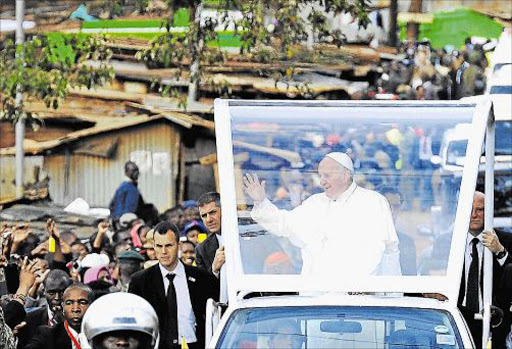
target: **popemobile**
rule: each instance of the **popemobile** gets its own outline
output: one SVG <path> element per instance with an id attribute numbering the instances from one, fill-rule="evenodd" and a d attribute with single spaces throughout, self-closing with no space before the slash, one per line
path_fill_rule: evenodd
<path id="1" fill-rule="evenodd" d="M 223 233 L 227 260 L 221 271 L 221 302 L 208 301 L 206 327 L 208 348 L 487 348 L 491 346 L 490 327 L 500 319 L 491 318 L 492 280 L 492 251 L 484 249 L 483 311 L 474 316 L 483 324 L 482 343 L 475 343 L 457 306 L 469 223 L 480 164 L 485 162 L 485 229 L 493 229 L 495 143 L 495 111 L 512 113 L 488 92 L 479 101 L 273 101 L 215 100 L 215 116 Z M 442 190 L 439 160 L 443 138 L 461 127 L 466 131 L 467 145 L 457 161 L 461 180 L 451 182 L 451 191 Z M 505 44 L 512 48 L 509 32 Z M 342 188 L 336 197 L 337 182 Z"/>

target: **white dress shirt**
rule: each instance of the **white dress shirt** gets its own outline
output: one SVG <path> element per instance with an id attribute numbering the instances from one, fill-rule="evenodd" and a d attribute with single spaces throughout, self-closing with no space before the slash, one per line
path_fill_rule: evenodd
<path id="1" fill-rule="evenodd" d="M 52 326 L 56 324 L 56 321 L 54 319 L 54 314 L 52 310 L 50 309 L 50 305 L 48 305 L 47 308 L 48 320 L 48 324 L 45 325 Z"/>
<path id="2" fill-rule="evenodd" d="M 215 234 L 218 241 L 219 247 L 224 245 L 224 243 L 223 236 L 220 234 Z"/>
<path id="3" fill-rule="evenodd" d="M 483 298 L 481 285 L 483 266 L 484 246 L 482 242 L 482 235 L 480 234 L 476 237 L 479 241 L 480 242 L 476 245 L 478 253 L 478 259 L 479 263 L 478 268 L 478 281 L 479 305 L 479 309 L 482 310 L 483 304 Z M 472 259 L 472 241 L 475 236 L 468 233 L 467 237 L 465 253 L 464 274 L 465 272 L 465 287 L 466 293 L 463 300 L 462 305 L 465 306 L 466 304 L 467 285 L 469 274 L 469 270 Z M 497 260 L 500 265 L 503 266 L 507 258 L 507 254 L 502 258 Z"/>
<path id="4" fill-rule="evenodd" d="M 181 338 L 185 338 L 187 343 L 192 343 L 198 341 L 195 332 L 195 327 L 196 319 L 192 307 L 185 269 L 181 261 L 178 260 L 178 263 L 176 267 L 173 271 L 169 271 L 160 264 L 159 265 L 163 280 L 165 294 L 167 294 L 167 290 L 169 286 L 169 281 L 166 276 L 170 273 L 176 274 L 173 280 L 176 293 L 178 314 L 177 318 L 178 322 L 178 337 L 179 335 L 178 343 L 181 343 Z"/>
<path id="5" fill-rule="evenodd" d="M 70 332 L 79 343 L 82 349 L 91 349 L 91 347 L 87 340 L 85 336 L 82 332 L 79 333 L 74 330 L 71 326 L 68 326 L 68 329 Z M 71 340 L 72 348 L 74 349 L 78 349 L 75 345 L 73 341 L 70 339 Z"/>
<path id="6" fill-rule="evenodd" d="M 337 275 L 346 276 L 373 275 L 401 275 L 399 259 L 398 241 L 389 204 L 385 197 L 374 191 L 362 188 L 353 183 L 337 200 L 332 200 L 323 193 L 313 195 L 291 211 L 280 210 L 267 199 L 254 207 L 250 214 L 252 218 L 270 232 L 278 236 L 288 237 L 293 244 L 301 248 L 303 263 L 302 274 L 317 275 L 332 274 L 332 267 L 336 268 Z"/>

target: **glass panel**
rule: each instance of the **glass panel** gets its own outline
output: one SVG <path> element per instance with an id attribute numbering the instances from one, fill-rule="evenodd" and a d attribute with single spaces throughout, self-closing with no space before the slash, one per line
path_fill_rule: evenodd
<path id="1" fill-rule="evenodd" d="M 496 155 L 512 155 L 512 121 L 496 121 L 496 138 L 495 151 Z"/>
<path id="2" fill-rule="evenodd" d="M 229 321 L 218 343 L 217 348 L 350 348 L 371 349 L 384 348 L 457 348 L 462 347 L 459 334 L 450 315 L 442 311 L 427 309 L 372 307 L 336 307 L 283 307 L 246 309 L 235 312 Z"/>
<path id="3" fill-rule="evenodd" d="M 255 106 L 234 106 L 230 107 L 241 256 L 245 274 L 307 274 L 320 275 L 335 267 L 338 276 L 393 275 L 445 275 L 449 256 L 460 181 L 453 178 L 454 174 L 442 174 L 441 168 L 450 158 L 462 168 L 467 142 L 450 145 L 448 152 L 441 152 L 446 135 L 462 124 L 470 124 L 474 109 L 470 107 L 392 107 L 375 106 L 325 107 Z M 349 157 L 354 169 L 352 175 L 340 164 L 345 156 Z M 332 152 L 345 153 L 334 158 L 324 156 Z M 263 181 L 266 200 L 261 201 Z"/>

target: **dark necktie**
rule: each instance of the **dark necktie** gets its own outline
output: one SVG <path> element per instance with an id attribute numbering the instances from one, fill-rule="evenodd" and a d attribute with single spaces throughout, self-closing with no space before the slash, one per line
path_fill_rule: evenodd
<path id="1" fill-rule="evenodd" d="M 471 242 L 472 246 L 471 259 L 468 276 L 466 298 L 466 305 L 467 309 L 475 313 L 478 313 L 480 309 L 479 304 L 479 258 L 478 254 L 477 245 L 480 241 L 475 237 Z"/>
<path id="2" fill-rule="evenodd" d="M 174 277 L 175 278 L 176 274 L 169 273 L 166 276 L 169 281 L 169 285 L 167 289 L 167 295 L 166 295 L 168 310 L 170 334 L 171 343 L 174 345 L 178 345 L 178 319 L 177 298 L 175 288 L 173 282 Z"/>

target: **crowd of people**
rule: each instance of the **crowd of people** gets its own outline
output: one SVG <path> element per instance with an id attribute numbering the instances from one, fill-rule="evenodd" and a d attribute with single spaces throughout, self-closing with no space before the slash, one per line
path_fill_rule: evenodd
<path id="1" fill-rule="evenodd" d="M 111 348 L 203 348 L 205 344 L 205 320 L 207 299 L 219 300 L 225 259 L 224 242 L 222 234 L 220 195 L 214 192 L 203 194 L 197 201 L 189 200 L 162 213 L 150 226 L 135 213 L 145 204 L 137 186 L 137 164 L 128 161 L 125 167 L 126 178 L 114 195 L 112 206 L 116 207 L 109 221 L 98 221 L 96 232 L 87 239 L 81 239 L 72 231 L 62 231 L 53 219 L 48 219 L 45 236 L 36 236 L 27 224 L 3 225 L 1 229 L 2 263 L 0 285 L 3 289 L 0 334 L 2 347 L 9 349 L 80 348 L 106 349 Z M 247 174 L 242 178 L 246 193 L 254 202 L 251 214 L 253 219 L 274 234 L 291 238 L 302 246 L 304 256 L 331 255 L 337 258 L 346 257 L 344 264 L 362 267 L 355 272 L 370 275 L 393 275 L 405 273 L 400 234 L 394 227 L 392 196 L 361 187 L 353 180 L 354 164 L 348 153 L 330 152 L 323 157 L 317 169 L 323 192 L 312 196 L 291 211 L 280 209 L 268 200 L 264 183 L 254 174 Z M 459 305 L 476 339 L 481 332 L 480 323 L 471 320 L 482 308 L 482 299 L 478 296 L 479 262 L 483 257 L 484 245 L 495 255 L 495 293 L 502 298 L 496 304 L 510 304 L 510 297 L 507 293 L 512 263 L 512 241 L 502 234 L 483 230 L 484 194 L 476 192 L 468 234 L 468 245 Z M 327 216 L 339 217 L 352 233 L 348 236 L 332 233 L 331 225 L 307 218 Z M 361 230 L 359 213 L 369 214 L 370 210 L 376 226 L 368 231 Z M 305 259 L 302 274 L 322 273 L 323 268 L 314 261 Z M 496 339 L 503 343 L 510 327 L 510 314 L 506 313 L 504 325 L 496 333 Z M 375 252 L 361 256 L 348 250 L 356 245 L 374 246 Z M 123 192 L 131 186 L 133 205 Z M 384 224 L 387 228 L 385 233 L 375 235 Z M 338 254 L 344 244 L 349 248 Z M 317 230 L 317 234 L 308 236 L 309 232 Z M 320 233 L 326 233 L 322 239 L 318 239 Z M 347 237 L 354 240 L 347 244 Z"/>
<path id="2" fill-rule="evenodd" d="M 465 97 L 483 94 L 486 86 L 485 69 L 488 65 L 486 44 L 473 44 L 469 37 L 463 49 L 459 50 L 449 47 L 441 49 L 433 49 L 427 40 L 417 43 L 407 43 L 400 47 L 400 53 L 406 55 L 402 61 L 385 62 L 382 66 L 382 73 L 376 82 L 368 89 L 352 98 L 357 99 L 375 99 L 382 98 L 408 100 L 455 100 Z"/>
<path id="3" fill-rule="evenodd" d="M 220 196 L 216 193 L 207 193 L 197 201 L 189 200 L 162 213 L 156 222 L 149 224 L 135 214 L 144 203 L 137 187 L 138 169 L 136 163 L 128 162 L 125 167 L 126 180 L 120 185 L 113 198 L 114 209 L 109 220 L 98 220 L 95 233 L 86 239 L 81 239 L 72 231 L 62 231 L 52 217 L 47 220 L 45 236 L 39 236 L 33 232 L 28 223 L 20 223 L 14 226 L 3 224 L 1 229 L 2 245 L 0 287 L 2 291 L 1 347 L 6 349 L 67 348 L 200 348 L 204 348 L 205 311 L 207 299 L 219 300 L 219 274 L 224 261 L 220 224 Z"/>

